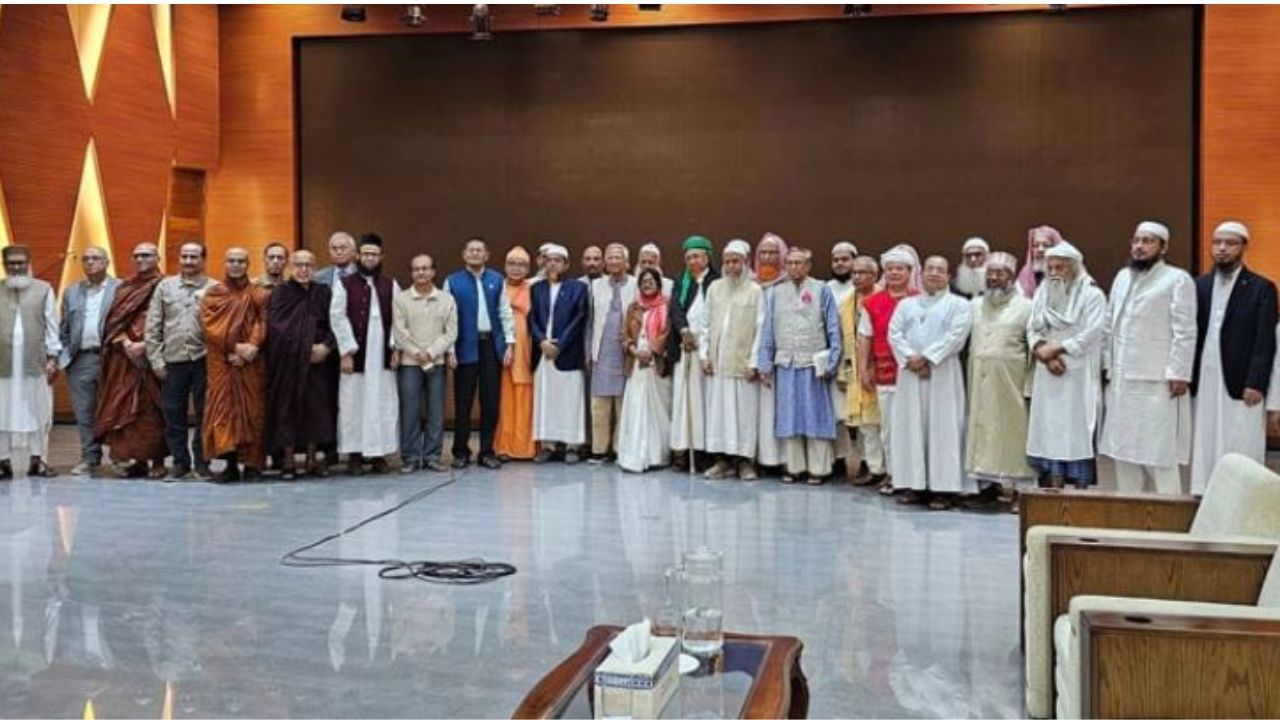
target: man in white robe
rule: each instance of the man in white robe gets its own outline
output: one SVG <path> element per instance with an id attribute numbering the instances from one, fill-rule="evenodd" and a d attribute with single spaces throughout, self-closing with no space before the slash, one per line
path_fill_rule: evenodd
<path id="1" fill-rule="evenodd" d="M 401 290 L 393 279 L 381 274 L 382 239 L 371 233 L 361 237 L 358 249 L 358 271 L 334 282 L 330 310 L 330 319 L 341 359 L 338 411 L 338 452 L 350 454 L 348 469 L 352 474 L 364 474 L 364 459 L 373 457 L 372 472 L 385 474 L 390 468 L 386 457 L 398 452 L 399 434 L 399 409 L 396 373 L 398 358 L 393 346 L 391 326 L 394 295 Z"/>
<path id="2" fill-rule="evenodd" d="M 1127 492 L 1142 492 L 1146 475 L 1150 475 L 1159 494 L 1182 493 L 1179 466 L 1190 462 L 1191 421 L 1189 386 L 1192 374 L 1196 339 L 1196 303 L 1194 282 L 1188 273 L 1164 262 L 1170 237 L 1168 227 L 1148 220 L 1139 224 L 1130 242 L 1131 258 L 1128 266 L 1120 270 L 1112 284 L 1102 366 L 1109 382 L 1105 392 L 1103 428 L 1098 451 L 1114 459 L 1118 489 Z"/>
<path id="3" fill-rule="evenodd" d="M 690 451 L 705 452 L 705 415 L 706 387 L 697 354 L 698 346 L 697 328 L 705 322 L 705 295 L 710 283 L 720 276 L 712 264 L 713 247 L 709 239 L 696 235 L 686 238 L 682 246 L 686 268 L 674 288 L 670 302 L 669 335 L 667 352 L 673 367 L 673 391 L 671 444 L 674 465 L 681 470 L 690 469 Z"/>
<path id="4" fill-rule="evenodd" d="M 853 272 L 853 263 L 858 254 L 857 246 L 847 241 L 840 241 L 833 246 L 831 252 L 831 278 L 826 283 L 831 292 L 838 312 L 850 295 L 854 293 Z M 858 467 L 853 463 L 854 447 L 852 437 L 845 421 L 846 389 L 841 387 L 838 374 L 830 381 L 830 390 L 833 406 L 833 413 L 837 423 L 834 450 L 836 462 L 844 462 L 846 476 L 851 479 L 859 476 Z"/>
<path id="5" fill-rule="evenodd" d="M 1106 324 L 1106 298 L 1084 271 L 1083 256 L 1073 245 L 1063 240 L 1045 252 L 1045 281 L 1036 288 L 1027 328 L 1028 340 L 1035 362 L 1027 443 L 1028 464 L 1037 472 L 1042 485 L 1060 487 L 1068 481 L 1083 489 L 1096 481 L 1096 469 L 1094 439 L 1101 407 L 1101 351 Z"/>
<path id="6" fill-rule="evenodd" d="M 757 421 L 759 398 L 756 356 L 760 324 L 763 320 L 763 290 L 747 276 L 746 265 L 750 252 L 750 246 L 744 240 L 733 240 L 723 249 L 722 276 L 710 284 L 707 294 L 707 309 L 700 324 L 698 350 L 707 387 L 707 451 L 720 456 L 704 476 L 714 479 L 732 477 L 735 473 L 742 480 L 756 480 L 755 460 L 758 432 Z"/>
<path id="7" fill-rule="evenodd" d="M 9 246 L 2 249 L 5 272 L 4 288 L 0 295 L 0 479 L 13 478 L 13 465 L 29 455 L 28 475 L 50 477 L 55 474 L 45 460 L 52 421 L 52 392 L 50 386 L 57 371 L 57 358 L 61 351 L 54 293 L 48 283 L 31 276 L 31 251 L 24 246 Z"/>
<path id="8" fill-rule="evenodd" d="M 988 243 L 982 237 L 970 237 L 962 245 L 962 261 L 957 269 L 953 283 L 953 290 L 964 298 L 974 298 L 982 294 L 986 286 L 986 274 L 985 270 L 990 252 Z"/>
<path id="9" fill-rule="evenodd" d="M 540 464 L 558 458 L 570 465 L 580 461 L 580 448 L 587 439 L 585 415 L 570 409 L 583 407 L 586 396 L 586 331 L 591 313 L 588 287 L 583 282 L 563 280 L 570 259 L 567 249 L 557 244 L 548 244 L 544 252 L 544 279 L 530 290 L 529 330 L 532 348 L 531 361 L 534 370 L 533 421 L 533 439 L 542 444 L 533 461 Z"/>
<path id="10" fill-rule="evenodd" d="M 949 291 L 950 277 L 948 261 L 939 255 L 925 260 L 923 271 L 924 294 L 904 299 L 896 308 L 889 326 L 889 341 L 900 369 L 895 390 L 891 452 L 892 474 L 897 488 L 904 491 L 897 500 L 906 505 L 928 499 L 931 510 L 949 509 L 954 494 L 968 490 L 963 467 L 963 438 L 965 411 L 964 371 L 958 356 L 970 334 L 971 310 L 967 300 Z"/>
<path id="11" fill-rule="evenodd" d="M 1250 238 L 1248 227 L 1230 220 L 1217 226 L 1210 246 L 1214 269 L 1196 279 L 1197 301 L 1197 351 L 1193 382 L 1194 440 L 1192 454 L 1191 493 L 1203 494 L 1215 463 L 1226 453 L 1238 453 L 1262 462 L 1265 454 L 1266 438 L 1265 398 L 1268 394 L 1276 350 L 1277 297 L 1275 284 L 1244 267 L 1243 260 Z"/>
<path id="12" fill-rule="evenodd" d="M 986 483 L 1015 512 L 1017 484 L 1034 476 L 1026 462 L 1026 449 L 1028 414 L 1026 398 L 1031 368 L 1026 330 L 1032 302 L 1020 294 L 1014 282 L 1017 272 L 1017 259 L 1009 253 L 995 252 L 986 259 L 986 290 L 971 300 L 972 322 L 968 361 L 969 412 L 966 428 L 966 471 L 973 480 Z"/>

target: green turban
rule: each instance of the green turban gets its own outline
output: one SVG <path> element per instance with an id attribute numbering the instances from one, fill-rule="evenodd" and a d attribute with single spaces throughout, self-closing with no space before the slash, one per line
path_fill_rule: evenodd
<path id="1" fill-rule="evenodd" d="M 693 250 L 700 250 L 706 252 L 710 261 L 714 261 L 714 247 L 710 239 L 700 235 L 693 235 L 686 238 L 682 245 L 682 250 L 686 252 Z M 686 267 L 680 278 L 677 297 L 681 307 L 687 308 L 695 281 L 690 272 Z"/>

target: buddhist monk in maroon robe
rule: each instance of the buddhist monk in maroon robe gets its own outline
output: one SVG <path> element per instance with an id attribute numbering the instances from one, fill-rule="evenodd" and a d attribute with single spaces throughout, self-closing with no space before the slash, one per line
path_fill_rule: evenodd
<path id="1" fill-rule="evenodd" d="M 292 278 L 274 289 L 268 307 L 267 344 L 268 409 L 267 434 L 269 451 L 283 453 L 282 477 L 291 480 L 296 474 L 295 451 L 306 451 L 306 473 L 322 476 L 328 475 L 327 464 L 315 461 L 316 447 L 332 447 L 336 440 L 337 391 L 339 372 L 336 342 L 329 323 L 330 287 L 312 281 L 315 265 L 314 255 L 306 250 L 297 250 L 290 259 Z"/>
<path id="2" fill-rule="evenodd" d="M 240 461 L 244 463 L 245 475 L 254 476 L 261 471 L 264 461 L 263 434 L 266 410 L 266 362 L 261 350 L 266 337 L 266 312 L 270 291 L 252 284 L 248 277 L 249 253 L 240 247 L 227 250 L 224 281 L 210 286 L 206 291 L 201 304 L 201 317 L 207 349 L 207 384 L 203 430 L 203 442 L 206 459 L 224 458 L 228 463 L 227 469 L 214 480 L 226 482 L 241 480 Z"/>
<path id="3" fill-rule="evenodd" d="M 144 335 L 147 310 L 153 293 L 162 278 L 158 269 L 158 250 L 155 244 L 141 243 L 134 248 L 132 258 L 135 274 L 122 282 L 118 287 L 105 321 L 102 347 L 100 391 L 95 415 L 94 438 L 108 446 L 114 461 L 132 461 L 125 471 L 126 477 L 163 477 L 167 449 L 164 438 L 161 383 L 151 371 L 146 355 Z"/>

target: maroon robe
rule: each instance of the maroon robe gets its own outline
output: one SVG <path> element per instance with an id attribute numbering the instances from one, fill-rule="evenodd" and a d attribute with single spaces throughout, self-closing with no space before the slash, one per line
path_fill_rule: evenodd
<path id="1" fill-rule="evenodd" d="M 291 280 L 272 290 L 268 307 L 266 348 L 268 396 L 267 447 L 273 453 L 288 447 L 301 449 L 310 444 L 323 445 L 336 443 L 337 394 L 339 370 L 337 344 L 329 323 L 330 287 L 313 282 L 306 286 Z M 312 344 L 325 344 L 332 351 L 323 363 L 315 364 L 309 362 Z"/>

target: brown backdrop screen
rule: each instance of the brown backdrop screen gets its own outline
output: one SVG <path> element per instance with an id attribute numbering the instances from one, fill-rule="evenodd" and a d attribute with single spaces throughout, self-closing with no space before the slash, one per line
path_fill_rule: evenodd
<path id="1" fill-rule="evenodd" d="M 754 241 L 767 229 L 823 253 L 839 237 L 876 253 L 901 240 L 954 257 L 963 238 L 978 234 L 1022 258 L 1027 227 L 1050 222 L 1085 250 L 1090 268 L 1106 282 L 1127 256 L 1127 238 L 1139 219 L 1162 219 L 1174 232 L 1170 259 L 1189 265 L 1195 189 L 1195 10 L 1186 6 L 1037 13 L 1006 13 L 714 27 L 501 33 L 487 44 L 450 34 L 298 41 L 299 217 L 303 245 L 320 248 L 333 230 L 377 231 L 387 239 L 390 265 L 403 280 L 412 252 L 433 252 L 444 270 L 458 265 L 461 240 L 475 232 L 489 237 L 495 256 L 509 246 L 555 239 L 575 249 L 613 239 L 635 246 L 652 239 L 670 251 L 689 233 Z M 668 251 L 668 272 L 680 262 Z"/>

